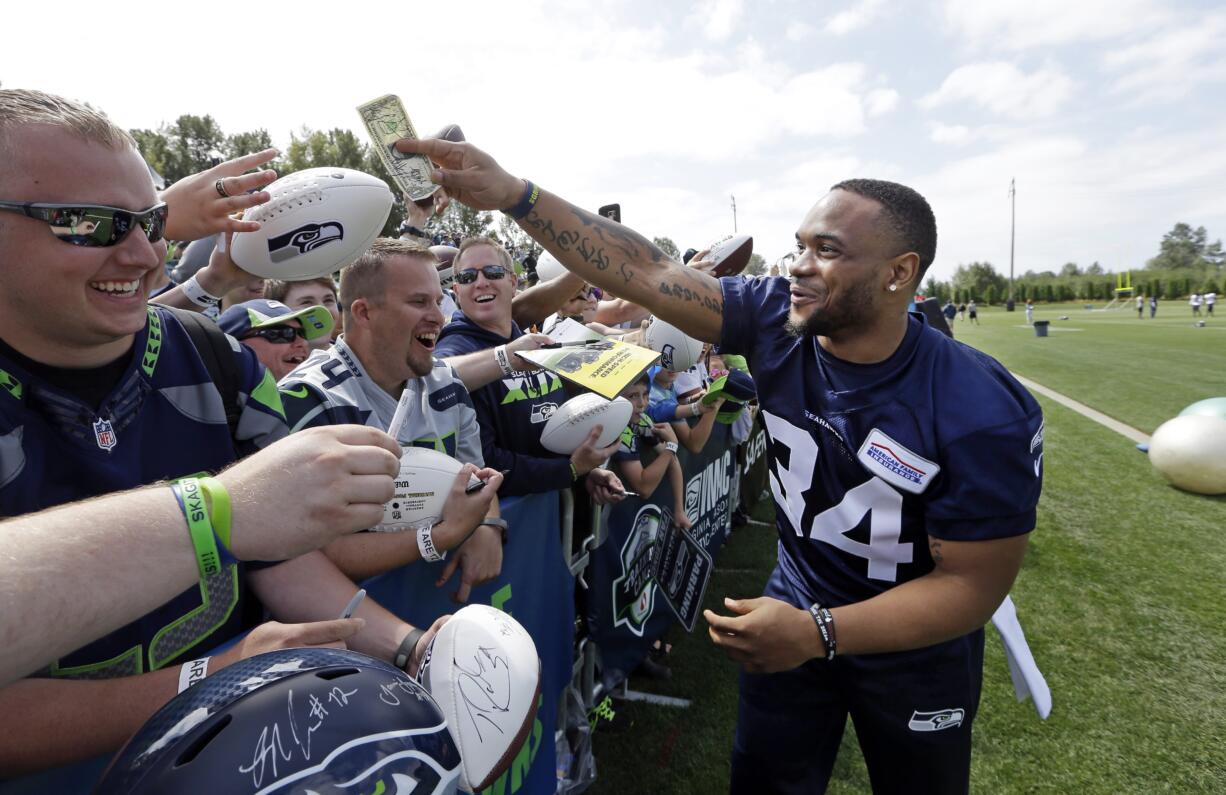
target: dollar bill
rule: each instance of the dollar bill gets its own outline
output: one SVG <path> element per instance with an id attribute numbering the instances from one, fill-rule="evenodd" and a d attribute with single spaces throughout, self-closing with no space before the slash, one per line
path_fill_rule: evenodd
<path id="1" fill-rule="evenodd" d="M 403 138 L 419 138 L 398 96 L 386 95 L 361 105 L 357 109 L 381 161 L 397 186 L 414 201 L 429 197 L 439 188 L 429 178 L 432 167 L 428 159 L 422 155 L 406 154 L 397 151 L 394 146 L 395 142 Z"/>

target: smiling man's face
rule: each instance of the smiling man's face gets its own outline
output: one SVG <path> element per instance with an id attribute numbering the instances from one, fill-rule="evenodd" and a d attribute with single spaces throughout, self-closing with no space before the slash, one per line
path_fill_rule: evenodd
<path id="1" fill-rule="evenodd" d="M 274 379 L 278 381 L 308 357 L 309 347 L 301 333 L 296 333 L 291 342 L 276 342 L 258 334 L 249 333 L 240 340 L 254 351 L 262 364 L 272 373 Z M 299 320 L 295 319 L 262 328 L 290 328 L 300 332 L 302 327 Z"/>
<path id="2" fill-rule="evenodd" d="M 898 254 L 898 243 L 885 224 L 878 222 L 882 207 L 878 202 L 849 191 L 835 190 L 827 194 L 809 211 L 797 232 L 798 256 L 791 268 L 791 298 L 788 326 L 798 336 L 833 336 L 871 324 L 876 313 L 883 310 L 878 304 L 891 259 Z"/>
<path id="3" fill-rule="evenodd" d="M 515 294 L 516 278 L 513 270 L 507 266 L 497 250 L 488 245 L 474 245 L 464 250 L 455 261 L 454 270 L 457 280 L 453 288 L 461 311 L 471 320 L 478 325 L 491 330 L 499 329 L 510 324 L 512 315 L 512 300 Z M 502 278 L 491 279 L 481 272 L 482 267 L 492 265 L 502 267 L 506 273 Z M 475 271 L 477 280 L 465 285 L 459 283 L 459 275 L 465 271 Z"/>

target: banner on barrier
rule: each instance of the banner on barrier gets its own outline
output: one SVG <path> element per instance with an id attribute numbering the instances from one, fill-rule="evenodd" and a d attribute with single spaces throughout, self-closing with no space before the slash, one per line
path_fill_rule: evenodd
<path id="1" fill-rule="evenodd" d="M 672 509 L 674 498 L 667 478 L 657 488 L 649 501 L 629 497 L 602 514 L 607 526 L 606 542 L 592 553 L 592 588 L 587 619 L 590 633 L 601 650 L 605 684 L 609 687 L 629 674 L 646 655 L 652 643 L 677 620 L 693 630 L 714 562 L 729 526 L 733 480 L 736 469 L 735 452 L 730 446 L 729 425 L 716 425 L 704 450 L 696 456 L 679 450 L 685 488 L 682 504 L 692 526 L 687 534 L 674 527 Z"/>

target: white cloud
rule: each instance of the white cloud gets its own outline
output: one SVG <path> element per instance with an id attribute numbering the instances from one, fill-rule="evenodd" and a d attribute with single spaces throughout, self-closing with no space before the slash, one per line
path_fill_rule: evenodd
<path id="1" fill-rule="evenodd" d="M 709 40 L 716 42 L 727 40 L 738 27 L 744 8 L 741 0 L 704 0 L 695 8 L 690 17 L 690 21 L 698 25 Z"/>
<path id="2" fill-rule="evenodd" d="M 971 102 L 999 115 L 1017 119 L 1026 119 L 1049 116 L 1059 110 L 1072 93 L 1073 81 L 1055 66 L 1047 66 L 1027 75 L 1011 63 L 995 61 L 967 64 L 956 68 L 943 82 L 938 90 L 922 98 L 918 103 L 922 108 L 930 109 L 960 102 Z"/>
<path id="3" fill-rule="evenodd" d="M 930 126 L 930 140 L 936 143 L 961 145 L 969 142 L 973 137 L 971 129 L 964 125 L 948 125 L 938 122 L 932 122 Z"/>
<path id="4" fill-rule="evenodd" d="M 988 50 L 1005 49 L 1022 50 L 1034 47 L 1100 41 L 1148 31 L 1170 18 L 1170 14 L 1158 0 L 1002 0 L 944 0 L 944 16 L 948 27 L 971 49 Z"/>
<path id="5" fill-rule="evenodd" d="M 1209 14 L 1192 24 L 1160 31 L 1151 37 L 1132 45 L 1107 51 L 1101 58 L 1105 70 L 1119 74 L 1110 87 L 1114 93 L 1130 96 L 1136 102 L 1181 99 L 1200 84 L 1226 81 L 1226 60 L 1223 43 L 1226 38 L 1226 14 Z"/>
<path id="6" fill-rule="evenodd" d="M 884 8 L 884 0 L 859 0 L 849 8 L 830 17 L 824 25 L 825 32 L 837 35 L 845 35 L 863 27 L 876 18 Z"/>
<path id="7" fill-rule="evenodd" d="M 885 114 L 895 109 L 900 98 L 899 93 L 892 89 L 874 89 L 865 96 L 865 107 L 869 116 L 876 116 Z"/>
<path id="8" fill-rule="evenodd" d="M 785 33 L 785 37 L 790 41 L 796 42 L 807 38 L 815 29 L 807 23 L 794 21 L 788 24 Z"/>

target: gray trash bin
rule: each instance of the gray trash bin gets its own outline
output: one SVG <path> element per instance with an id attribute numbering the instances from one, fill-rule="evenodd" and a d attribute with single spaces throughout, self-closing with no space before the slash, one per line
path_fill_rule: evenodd
<path id="1" fill-rule="evenodd" d="M 1033 322 L 1033 325 L 1036 337 L 1044 337 L 1048 336 L 1048 327 L 1051 321 L 1043 320 L 1038 320 Z"/>

